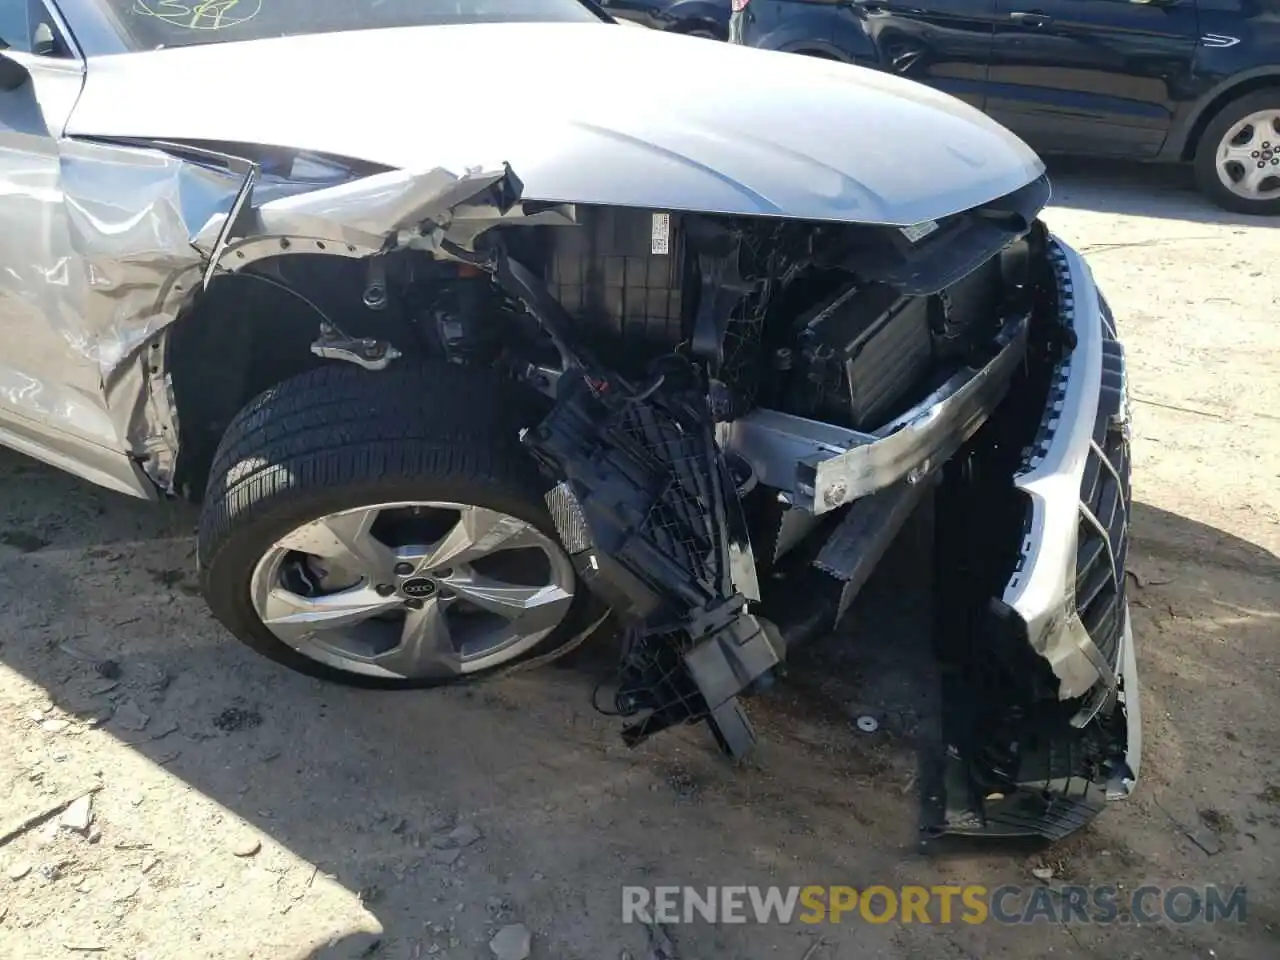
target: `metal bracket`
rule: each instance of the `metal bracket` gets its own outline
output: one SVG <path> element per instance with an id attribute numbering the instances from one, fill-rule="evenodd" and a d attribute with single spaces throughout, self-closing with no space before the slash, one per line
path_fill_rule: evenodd
<path id="1" fill-rule="evenodd" d="M 311 352 L 319 357 L 353 363 L 367 370 L 376 371 L 384 370 L 392 361 L 402 356 L 401 352 L 388 342 L 370 338 L 352 338 L 330 323 L 322 322 L 320 328 L 320 336 L 311 346 Z"/>

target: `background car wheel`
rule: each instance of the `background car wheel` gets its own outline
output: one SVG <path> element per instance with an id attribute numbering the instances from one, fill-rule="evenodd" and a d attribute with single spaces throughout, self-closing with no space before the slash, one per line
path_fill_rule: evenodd
<path id="1" fill-rule="evenodd" d="M 1221 207 L 1238 213 L 1260 215 L 1280 215 L 1280 91 L 1264 90 L 1241 98 L 1225 107 L 1206 129 L 1198 147 L 1195 159 L 1195 174 L 1200 190 Z"/>
<path id="2" fill-rule="evenodd" d="M 584 620 L 572 566 L 559 544 L 541 498 L 548 486 L 518 442 L 518 432 L 542 410 L 541 397 L 487 373 L 455 366 L 402 363 L 378 374 L 347 365 L 314 371 L 269 389 L 240 412 L 224 435 L 212 468 L 197 540 L 202 589 L 212 611 L 239 639 L 266 656 L 307 674 L 364 686 L 419 687 L 483 676 L 515 664 L 563 652 Z"/>
<path id="3" fill-rule="evenodd" d="M 727 32 L 714 24 L 700 21 L 686 21 L 671 27 L 672 32 L 710 40 L 723 41 L 727 40 Z"/>

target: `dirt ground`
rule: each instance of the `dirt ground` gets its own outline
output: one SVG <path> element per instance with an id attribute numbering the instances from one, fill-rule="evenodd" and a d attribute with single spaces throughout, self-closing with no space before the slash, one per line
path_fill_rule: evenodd
<path id="1" fill-rule="evenodd" d="M 1221 215 L 1188 190 L 1181 174 L 1075 164 L 1057 166 L 1051 225 L 1086 254 L 1113 304 L 1129 353 L 1137 423 L 1132 593 L 1146 724 L 1143 778 L 1135 797 L 1050 851 L 997 848 L 936 858 L 917 852 L 912 707 L 893 691 L 918 662 L 910 641 L 924 630 L 918 602 L 886 576 L 857 614 L 865 635 L 857 651 L 828 646 L 811 652 L 776 696 L 749 704 L 763 741 L 755 764 L 737 771 L 722 763 L 698 728 L 660 737 L 635 752 L 620 745 L 616 722 L 592 712 L 593 659 L 471 689 L 411 694 L 358 693 L 297 677 L 243 650 L 207 614 L 192 582 L 194 513 L 181 505 L 146 505 L 99 490 L 3 450 L 0 454 L 0 827 L 95 784 L 88 835 L 48 821 L 0 845 L 0 957 L 42 958 L 486 958 L 494 929 L 520 922 L 533 934 L 533 960 L 613 960 L 650 957 L 644 928 L 620 922 L 621 885 L 1034 883 L 1051 868 L 1054 883 L 1247 884 L 1247 921 L 1214 925 L 1004 925 L 676 926 L 669 931 L 679 957 L 805 960 L 863 957 L 1273 958 L 1280 955 L 1280 763 L 1275 716 L 1280 700 L 1280 234 L 1275 224 Z M 859 734 L 849 718 L 867 709 L 892 709 L 878 734 Z M 481 836 L 458 849 L 439 849 L 432 839 L 458 825 Z"/>

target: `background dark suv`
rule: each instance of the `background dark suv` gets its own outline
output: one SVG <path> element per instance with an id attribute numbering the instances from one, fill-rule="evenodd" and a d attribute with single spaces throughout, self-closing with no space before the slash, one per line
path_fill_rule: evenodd
<path id="1" fill-rule="evenodd" d="M 732 0 L 731 42 L 855 63 L 897 73 L 956 95 L 1003 123 L 1039 151 L 1193 163 L 1200 190 L 1221 206 L 1240 213 L 1280 215 L 1280 0 L 826 0 Z M 926 151 L 930 132 L 921 130 L 921 149 Z"/>

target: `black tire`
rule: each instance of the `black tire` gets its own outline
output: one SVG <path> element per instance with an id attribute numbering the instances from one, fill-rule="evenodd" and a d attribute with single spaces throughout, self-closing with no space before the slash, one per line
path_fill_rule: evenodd
<path id="1" fill-rule="evenodd" d="M 250 597 L 250 581 L 255 564 L 276 541 L 303 523 L 341 510 L 381 502 L 432 500 L 475 504 L 526 520 L 556 541 L 543 496 L 549 485 L 518 442 L 518 431 L 545 410 L 543 397 L 486 371 L 443 364 L 399 362 L 378 373 L 347 364 L 325 367 L 277 384 L 250 402 L 231 422 L 215 455 L 200 519 L 197 552 L 202 592 L 213 613 L 237 638 L 258 652 L 301 673 L 361 687 L 416 688 L 479 679 L 568 651 L 585 627 L 585 591 L 578 589 L 569 612 L 557 629 L 517 660 L 461 677 L 432 680 L 372 677 L 344 671 L 309 658 L 280 641 L 259 619 Z"/>
<path id="2" fill-rule="evenodd" d="M 1195 180 L 1200 191 L 1221 208 L 1240 214 L 1270 216 L 1280 215 L 1280 198 L 1263 201 L 1252 201 L 1233 192 L 1221 182 L 1216 165 L 1217 151 L 1230 128 L 1250 114 L 1263 110 L 1280 109 L 1280 89 L 1266 89 L 1249 94 L 1227 104 L 1207 126 L 1197 146 L 1194 161 Z"/>
<path id="3" fill-rule="evenodd" d="M 701 21 L 685 21 L 670 28 L 672 32 L 688 36 L 704 39 L 723 42 L 728 40 L 728 33 L 712 23 Z"/>

